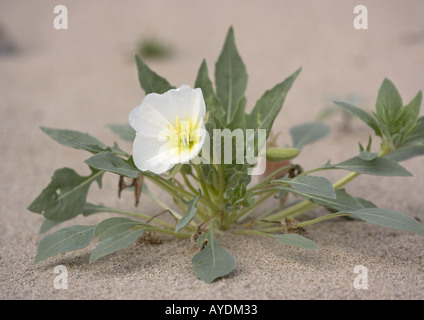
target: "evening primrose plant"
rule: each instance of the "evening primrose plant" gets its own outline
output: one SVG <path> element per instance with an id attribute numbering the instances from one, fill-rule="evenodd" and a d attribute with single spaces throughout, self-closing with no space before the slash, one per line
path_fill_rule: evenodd
<path id="1" fill-rule="evenodd" d="M 246 112 L 247 71 L 235 45 L 233 29 L 230 27 L 222 50 L 215 65 L 215 86 L 211 80 L 206 62 L 202 62 L 193 86 L 185 84 L 175 87 L 153 71 L 136 55 L 136 61 L 140 85 L 146 94 L 140 105 L 129 111 L 129 124 L 109 124 L 109 128 L 122 139 L 133 144 L 132 153 L 127 153 L 116 144 L 108 145 L 88 134 L 76 131 L 41 127 L 42 131 L 62 145 L 87 151 L 92 155 L 84 161 L 92 173 L 83 177 L 71 168 L 62 168 L 55 171 L 50 182 L 27 208 L 31 211 L 40 214 L 45 218 L 39 233 L 47 232 L 61 223 L 81 215 L 85 216 L 105 212 L 117 214 L 94 225 L 79 225 L 69 226 L 50 233 L 39 241 L 35 262 L 63 253 L 87 247 L 92 241 L 98 242 L 89 258 L 90 263 L 131 245 L 145 234 L 157 234 L 190 239 L 197 245 L 198 251 L 192 258 L 194 273 L 205 282 L 209 283 L 230 273 L 235 267 L 235 259 L 217 240 L 217 231 L 238 234 L 251 234 L 272 238 L 282 244 L 317 250 L 315 242 L 299 234 L 307 226 L 329 219 L 344 216 L 363 220 L 378 225 L 424 235 L 424 228 L 412 217 L 387 208 L 379 208 L 370 201 L 350 195 L 343 187 L 361 174 L 380 176 L 412 176 L 399 162 L 417 156 L 424 154 L 424 117 L 419 117 L 422 98 L 421 91 L 405 106 L 393 82 L 385 78 L 378 92 L 375 111 L 370 113 L 345 102 L 334 102 L 341 108 L 365 122 L 381 140 L 379 152 L 371 152 L 371 136 L 365 147 L 359 142 L 359 150 L 355 156 L 338 163 L 327 162 L 314 168 L 303 168 L 295 159 L 307 145 L 327 136 L 331 129 L 323 123 L 304 123 L 288 129 L 292 144 L 286 148 L 277 147 L 272 131 L 274 121 L 282 108 L 285 98 L 301 70 L 297 70 L 283 81 L 267 91 L 258 99 L 251 112 Z M 108 207 L 87 202 L 87 195 L 91 186 L 96 183 L 101 188 L 104 174 L 117 174 L 119 197 L 124 190 L 133 190 L 137 210 L 132 211 Z M 343 170 L 349 173 L 335 183 L 314 173 L 328 170 Z M 152 199 L 157 205 L 157 213 L 149 215 L 143 212 L 142 194 Z M 318 207 L 325 207 L 328 213 L 309 220 L 301 219 L 303 214 Z M 152 193 L 152 185 L 169 195 L 170 203 L 165 203 Z M 274 198 L 281 199 L 276 207 L 263 213 L 261 204 Z"/>

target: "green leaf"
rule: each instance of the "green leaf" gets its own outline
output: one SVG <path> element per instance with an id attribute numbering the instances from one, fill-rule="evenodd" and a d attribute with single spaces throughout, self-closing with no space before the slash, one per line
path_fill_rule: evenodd
<path id="1" fill-rule="evenodd" d="M 335 104 L 341 107 L 353 115 L 358 117 L 360 119 L 375 131 L 376 136 L 381 136 L 381 132 L 378 123 L 372 114 L 370 114 L 363 110 L 350 104 L 344 102 L 334 101 Z"/>
<path id="2" fill-rule="evenodd" d="M 133 228 L 136 226 L 144 225 L 138 221 L 135 221 L 127 218 L 121 217 L 114 217 L 101 221 L 96 227 L 94 233 L 95 236 L 98 236 L 98 241 L 102 241 L 109 238 L 128 230 Z"/>
<path id="3" fill-rule="evenodd" d="M 368 161 L 374 160 L 374 159 L 378 157 L 378 153 L 373 153 L 366 151 L 361 151 L 358 157 L 363 160 Z"/>
<path id="4" fill-rule="evenodd" d="M 230 273 L 235 267 L 235 260 L 233 256 L 221 247 L 217 241 L 214 238 L 212 223 L 210 223 L 210 230 L 207 237 L 207 243 L 203 249 L 192 257 L 192 266 L 193 264 L 195 274 L 202 280 L 207 283 L 210 283 L 216 279 L 224 276 Z"/>
<path id="5" fill-rule="evenodd" d="M 246 125 L 246 116 L 245 111 L 246 101 L 247 103 L 245 96 L 243 96 L 239 101 L 239 102 L 236 108 L 234 115 L 232 119 L 227 125 L 226 127 L 231 130 L 239 129 L 239 128 L 243 130 L 244 132 Z"/>
<path id="6" fill-rule="evenodd" d="M 197 212 L 197 208 L 196 206 L 200 198 L 200 195 L 196 196 L 191 200 L 184 203 L 188 206 L 186 212 L 183 217 L 179 220 L 175 229 L 175 232 L 178 232 L 190 223 L 191 221 L 195 216 Z"/>
<path id="7" fill-rule="evenodd" d="M 418 118 L 420 113 L 420 109 L 422 101 L 422 93 L 420 90 L 417 95 L 413 98 L 409 104 L 404 107 L 405 119 L 405 124 L 403 124 L 407 127 L 409 127 L 415 124 Z"/>
<path id="8" fill-rule="evenodd" d="M 124 176 L 132 178 L 136 178 L 140 173 L 140 171 L 121 158 L 116 155 L 112 152 L 103 152 L 97 154 L 86 160 L 84 162 L 90 166 L 97 169 L 110 172 Z"/>
<path id="9" fill-rule="evenodd" d="M 394 161 L 384 157 L 377 157 L 371 160 L 364 160 L 359 157 L 354 157 L 352 158 L 334 165 L 328 164 L 324 166 L 330 169 L 340 169 L 352 171 L 365 174 L 381 176 L 411 176 L 413 175 L 403 167 Z"/>
<path id="10" fill-rule="evenodd" d="M 326 124 L 322 123 L 306 123 L 304 124 L 298 125 L 290 129 L 290 133 L 292 138 L 293 148 L 300 149 L 304 146 L 308 144 L 312 143 L 327 136 L 330 132 L 330 128 Z"/>
<path id="11" fill-rule="evenodd" d="M 97 145 L 91 144 L 84 144 L 72 138 L 67 138 L 70 142 L 74 144 L 75 148 L 76 148 L 88 151 L 94 154 L 112 150 L 108 147 L 101 147 Z"/>
<path id="12" fill-rule="evenodd" d="M 103 173 L 102 171 L 98 171 L 94 172 L 89 176 L 84 177 L 79 175 L 73 170 L 69 168 L 63 168 L 55 171 L 50 183 L 30 205 L 27 209 L 33 212 L 43 214 L 46 219 L 57 221 L 64 221 L 76 217 L 83 209 L 89 188 L 93 181 L 97 181 L 100 187 Z"/>
<path id="13" fill-rule="evenodd" d="M 374 224 L 386 227 L 398 229 L 411 232 L 416 233 L 420 235 L 424 235 L 424 230 L 420 223 L 413 218 L 396 211 L 386 209 L 378 208 L 365 208 L 357 210 L 347 211 L 345 213 L 349 213 L 361 219 Z"/>
<path id="14" fill-rule="evenodd" d="M 90 264 L 98 260 L 103 257 L 119 250 L 127 247 L 134 243 L 146 230 L 151 230 L 152 228 L 145 227 L 147 228 L 141 228 L 123 232 L 115 235 L 116 236 L 109 237 L 98 244 L 92 253 L 90 257 Z"/>
<path id="15" fill-rule="evenodd" d="M 90 203 L 85 203 L 84 205 L 81 213 L 85 216 L 88 216 L 92 214 L 103 212 L 114 212 L 112 208 L 101 206 Z"/>
<path id="16" fill-rule="evenodd" d="M 424 155 L 424 144 L 420 145 L 411 145 L 403 147 L 402 147 L 391 152 L 386 155 L 385 158 L 398 162 L 406 160 L 417 156 Z"/>
<path id="17" fill-rule="evenodd" d="M 80 147 L 71 140 L 74 140 L 84 145 L 93 145 L 97 146 L 101 148 L 107 148 L 107 146 L 96 138 L 92 136 L 87 133 L 82 133 L 77 131 L 57 129 L 44 127 L 39 128 L 53 139 L 62 145 L 79 149 Z"/>
<path id="18" fill-rule="evenodd" d="M 392 134 L 392 129 L 397 118 L 402 114 L 403 110 L 403 105 L 401 97 L 399 93 L 394 85 L 389 79 L 385 78 L 379 90 L 376 103 L 376 114 L 379 119 L 389 130 Z"/>
<path id="19" fill-rule="evenodd" d="M 155 93 L 162 94 L 170 90 L 175 88 L 170 85 L 168 81 L 151 70 L 141 59 L 141 58 L 136 55 L 135 58 L 137 66 L 139 82 L 146 95 L 150 93 Z"/>
<path id="20" fill-rule="evenodd" d="M 228 32 L 226 38 L 223 48 L 215 66 L 215 72 L 216 92 L 226 112 L 226 120 L 223 125 L 230 123 L 233 119 L 240 100 L 244 95 L 247 85 L 247 78 L 248 78 L 245 66 L 238 52 L 235 44 L 233 28 L 231 27 Z"/>
<path id="21" fill-rule="evenodd" d="M 300 235 L 296 234 L 266 234 L 268 235 L 276 240 L 281 243 L 287 245 L 295 246 L 308 249 L 311 250 L 317 250 L 318 248 L 315 242 Z"/>
<path id="22" fill-rule="evenodd" d="M 411 145 L 424 144 L 424 117 L 422 117 L 418 119 L 417 124 L 413 131 L 408 135 L 404 141 L 404 145 Z"/>
<path id="23" fill-rule="evenodd" d="M 365 208 L 377 208 L 377 206 L 372 202 L 368 200 L 358 197 L 356 197 L 356 200 Z"/>
<path id="24" fill-rule="evenodd" d="M 323 177 L 315 176 L 301 176 L 291 179 L 286 177 L 282 179 L 272 181 L 272 183 L 277 182 L 282 182 L 288 184 L 293 187 L 296 191 L 307 194 L 311 195 L 315 195 L 334 199 L 336 198 L 336 194 L 332 184 L 329 180 Z"/>
<path id="25" fill-rule="evenodd" d="M 204 59 L 198 71 L 197 77 L 195 81 L 195 88 L 201 88 L 207 109 L 207 111 L 211 112 L 218 121 L 222 124 L 226 124 L 226 117 L 225 119 L 226 112 L 221 102 L 214 92 L 213 86 L 208 74 L 208 70 L 207 65 Z"/>
<path id="26" fill-rule="evenodd" d="M 268 137 L 275 119 L 279 113 L 282 108 L 284 102 L 288 92 L 292 86 L 294 82 L 300 73 L 301 69 L 300 68 L 283 81 L 264 93 L 262 97 L 257 101 L 255 106 L 252 111 L 247 117 L 246 122 L 246 128 L 258 130 L 259 129 L 266 129 L 267 139 Z"/>
<path id="27" fill-rule="evenodd" d="M 35 262 L 38 262 L 42 260 L 56 255 L 60 253 L 72 251 L 83 248 L 89 245 L 93 237 L 94 233 L 94 226 L 86 226 L 76 225 L 59 230 L 45 237 L 40 241 L 35 259 Z"/>
<path id="28" fill-rule="evenodd" d="M 364 207 L 357 199 L 350 195 L 343 189 L 339 189 L 335 190 L 336 195 L 336 199 L 309 194 L 292 189 L 286 188 L 281 189 L 298 195 L 302 197 L 319 205 L 329 208 L 337 210 L 337 211 L 346 212 L 350 210 L 362 209 Z"/>
<path id="29" fill-rule="evenodd" d="M 55 221 L 53 220 L 45 219 L 42 224 L 39 231 L 39 234 L 42 234 L 48 231 L 61 223 L 63 221 Z"/>
<path id="30" fill-rule="evenodd" d="M 122 140 L 130 142 L 133 142 L 135 138 L 135 131 L 130 125 L 126 124 L 108 124 L 107 126 L 111 131 L 119 136 Z"/>

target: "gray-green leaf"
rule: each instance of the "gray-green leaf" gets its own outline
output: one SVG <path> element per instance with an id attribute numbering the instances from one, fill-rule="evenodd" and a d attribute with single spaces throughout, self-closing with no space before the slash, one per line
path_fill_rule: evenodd
<path id="1" fill-rule="evenodd" d="M 98 236 L 98 241 L 102 241 L 106 239 L 122 233 L 137 226 L 143 225 L 142 223 L 127 218 L 121 217 L 115 217 L 107 219 L 102 221 L 96 226 L 95 231 L 95 236 Z"/>
<path id="2" fill-rule="evenodd" d="M 370 127 L 374 130 L 377 136 L 381 136 L 381 132 L 379 128 L 378 124 L 376 120 L 372 115 L 365 111 L 361 109 L 350 104 L 344 102 L 334 101 L 335 104 L 341 107 L 353 115 L 357 116 L 360 119 L 364 122 Z"/>
<path id="3" fill-rule="evenodd" d="M 98 244 L 92 253 L 90 257 L 90 263 L 94 262 L 105 256 L 110 254 L 119 250 L 127 247 L 134 243 L 146 230 L 153 229 L 145 227 L 147 228 L 141 228 L 123 232 L 115 235 L 104 240 Z"/>
<path id="4" fill-rule="evenodd" d="M 186 212 L 184 215 L 178 222 L 175 229 L 175 232 L 178 232 L 190 223 L 191 221 L 195 216 L 197 212 L 197 208 L 196 206 L 200 198 L 200 196 L 199 195 L 194 197 L 191 201 L 186 202 L 187 208 Z"/>
<path id="5" fill-rule="evenodd" d="M 211 112 L 214 116 L 220 123 L 221 125 L 226 123 L 225 117 L 226 113 L 221 102 L 215 93 L 210 78 L 209 78 L 207 65 L 205 60 L 203 60 L 201 65 L 199 69 L 197 77 L 195 81 L 195 88 L 201 88 L 207 109 L 207 111 Z"/>
<path id="6" fill-rule="evenodd" d="M 292 179 L 286 178 L 281 179 L 272 181 L 273 182 L 278 182 L 280 181 L 284 183 L 288 184 L 293 187 L 296 191 L 301 192 L 307 194 L 319 196 L 336 199 L 336 194 L 332 184 L 329 180 L 324 177 L 314 176 L 300 176 Z"/>
<path id="7" fill-rule="evenodd" d="M 288 245 L 295 246 L 308 249 L 311 250 L 317 250 L 318 248 L 315 242 L 300 235 L 296 234 L 267 234 L 270 236 L 275 239 L 279 242 L 283 244 Z"/>
<path id="8" fill-rule="evenodd" d="M 216 92 L 226 112 L 226 120 L 224 126 L 232 121 L 239 102 L 245 92 L 247 85 L 247 78 L 248 78 L 245 66 L 238 52 L 235 44 L 233 28 L 231 27 L 228 32 L 226 38 L 223 48 L 215 66 L 215 72 Z"/>
<path id="9" fill-rule="evenodd" d="M 132 178 L 136 178 L 141 173 L 138 169 L 132 166 L 127 162 L 112 152 L 103 152 L 97 154 L 86 160 L 84 162 L 90 166 L 97 169 L 114 173 L 124 176 Z"/>
<path id="10" fill-rule="evenodd" d="M 358 157 L 354 157 L 352 158 L 334 165 L 328 164 L 324 166 L 332 169 L 342 169 L 356 172 L 365 174 L 381 176 L 412 176 L 412 174 L 403 167 L 394 161 L 387 158 L 377 157 L 371 160 L 365 160 Z"/>
<path id="11" fill-rule="evenodd" d="M 389 79 L 385 78 L 379 90 L 376 103 L 376 113 L 380 121 L 390 130 L 393 126 L 396 119 L 400 116 L 403 111 L 403 105 L 401 97 L 398 91 L 393 83 Z"/>
<path id="12" fill-rule="evenodd" d="M 87 133 L 82 133 L 77 131 L 71 130 L 53 129 L 55 128 L 40 127 L 43 132 L 44 132 L 57 142 L 65 146 L 71 147 L 79 149 L 80 147 L 71 140 L 74 140 L 85 145 L 95 145 L 101 148 L 107 148 L 107 146 L 99 140 L 92 136 Z"/>
<path id="13" fill-rule="evenodd" d="M 290 189 L 286 188 L 285 190 L 296 194 L 302 197 L 319 205 L 329 208 L 344 212 L 351 210 L 361 209 L 365 207 L 357 200 L 357 199 L 350 195 L 343 189 L 339 189 L 335 190 L 336 194 L 336 199 L 303 193 L 298 191 L 294 189 Z"/>
<path id="14" fill-rule="evenodd" d="M 136 55 L 135 57 L 138 71 L 139 82 L 146 95 L 150 93 L 155 93 L 162 94 L 173 88 L 166 79 L 160 76 L 154 72 L 143 62 L 141 58 Z"/>
<path id="15" fill-rule="evenodd" d="M 108 124 L 107 126 L 111 131 L 119 136 L 122 140 L 130 142 L 133 142 L 135 138 L 135 131 L 130 125 L 126 124 Z"/>
<path id="16" fill-rule="evenodd" d="M 213 228 L 211 228 L 208 234 L 207 239 L 207 243 L 205 247 L 199 252 L 193 256 L 192 261 L 192 266 L 193 264 L 195 274 L 202 280 L 207 283 L 210 283 L 216 279 L 224 276 L 229 274 L 235 267 L 235 261 L 234 257 L 220 246 L 218 242 L 214 239 Z"/>
<path id="17" fill-rule="evenodd" d="M 304 146 L 308 144 L 312 143 L 327 136 L 330 132 L 330 128 L 326 124 L 322 123 L 306 123 L 304 124 L 298 125 L 290 129 L 290 133 L 292 138 L 293 148 L 300 149 Z"/>
<path id="18" fill-rule="evenodd" d="M 43 214 L 48 220 L 63 221 L 68 220 L 78 215 L 83 209 L 89 188 L 93 181 L 97 181 L 100 187 L 101 183 L 101 178 L 104 172 L 100 171 L 93 172 L 92 175 L 84 177 L 79 175 L 73 170 L 69 168 L 63 168 L 55 171 L 50 183 L 30 205 L 27 209 L 33 212 Z"/>
<path id="19" fill-rule="evenodd" d="M 40 241 L 35 259 L 35 262 L 54 256 L 60 253 L 72 251 L 83 248 L 89 245 L 93 237 L 94 233 L 94 226 L 86 226 L 76 225 L 59 230 L 45 237 Z"/>
<path id="20" fill-rule="evenodd" d="M 424 155 L 424 144 L 420 144 L 422 145 L 411 145 L 403 147 L 402 147 L 391 152 L 386 155 L 385 158 L 398 162 L 406 160 L 417 156 Z"/>
<path id="21" fill-rule="evenodd" d="M 246 128 L 258 130 L 259 129 L 265 129 L 268 137 L 275 119 L 279 113 L 282 108 L 284 102 L 288 92 L 292 86 L 294 82 L 300 73 L 301 69 L 300 68 L 283 81 L 264 93 L 261 98 L 257 101 L 255 106 L 252 111 L 247 117 L 246 122 Z"/>
<path id="22" fill-rule="evenodd" d="M 411 217 L 396 211 L 386 209 L 378 208 L 365 208 L 361 209 L 342 212 L 345 213 L 350 213 L 355 216 L 361 219 L 374 224 L 386 227 L 398 229 L 411 232 L 416 233 L 420 235 L 424 235 L 424 230 L 418 221 Z"/>

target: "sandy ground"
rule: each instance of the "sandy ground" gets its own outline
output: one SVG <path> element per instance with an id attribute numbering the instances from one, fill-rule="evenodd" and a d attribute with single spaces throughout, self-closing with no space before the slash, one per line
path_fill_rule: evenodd
<path id="1" fill-rule="evenodd" d="M 291 91 L 274 128 L 283 132 L 278 141 L 283 145 L 290 142 L 287 132 L 292 125 L 314 120 L 333 98 L 344 99 L 351 93 L 361 97 L 360 107 L 369 109 L 373 106 L 378 89 L 385 76 L 392 79 L 407 102 L 424 86 L 424 42 L 423 1 L 363 1 L 369 12 L 369 30 L 353 29 L 353 9 L 357 1 L 119 1 L 61 1 L 69 10 L 69 30 L 53 29 L 53 9 L 57 1 L 26 1 L 0 0 L 0 13 L 3 50 L 0 54 L 0 151 L 0 299 L 424 299 L 424 240 L 417 235 L 383 228 L 359 221 L 332 220 L 308 227 L 306 235 L 320 246 L 317 252 L 279 245 L 271 240 L 253 236 L 218 235 L 219 241 L 237 260 L 236 269 L 228 277 L 207 285 L 195 277 L 190 260 L 196 249 L 187 241 L 165 239 L 162 244 L 137 244 L 90 265 L 88 261 L 92 246 L 33 264 L 43 218 L 25 209 L 48 183 L 54 170 L 66 166 L 74 168 L 82 175 L 88 172 L 83 162 L 89 154 L 58 145 L 40 131 L 40 126 L 72 129 L 90 133 L 111 144 L 116 138 L 104 125 L 108 123 L 126 123 L 129 111 L 142 100 L 143 94 L 139 87 L 133 57 L 136 41 L 150 35 L 169 43 L 176 53 L 169 59 L 146 61 L 152 68 L 176 85 L 193 83 L 200 63 L 205 57 L 211 71 L 218 56 L 228 27 L 234 26 L 237 44 L 249 72 L 247 96 L 249 109 L 262 93 L 302 66 L 302 72 Z M 423 201 L 424 179 L 423 159 L 415 158 L 403 163 L 415 175 L 411 178 L 380 178 L 361 176 L 347 187 L 351 193 L 374 201 L 378 206 L 400 211 L 424 221 Z M 339 114 L 327 121 L 334 131 L 326 139 L 305 149 L 297 161 L 306 168 L 323 164 L 328 160 L 339 161 L 357 154 L 357 142 L 366 143 L 370 131 L 358 121 L 353 121 L 351 132 L 342 131 L 342 119 Z M 132 198 L 128 194 L 119 200 L 116 196 L 117 177 L 108 174 L 100 191 L 93 186 L 89 201 L 106 205 L 132 208 Z M 54 268 L 64 264 L 68 270 L 68 290 L 54 289 Z M 353 284 L 357 264 L 368 268 L 368 290 L 355 289 Z M 109 215 L 99 215 L 63 224 L 94 224 Z M 153 214 L 157 209 L 143 197 L 140 210 Z M 121 147 L 131 150 L 129 144 L 121 143 Z M 339 173 L 333 172 L 330 178 L 337 178 Z"/>

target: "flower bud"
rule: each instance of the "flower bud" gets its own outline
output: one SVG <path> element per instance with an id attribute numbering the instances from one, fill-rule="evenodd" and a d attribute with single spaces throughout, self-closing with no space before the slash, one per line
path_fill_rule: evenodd
<path id="1" fill-rule="evenodd" d="M 271 147 L 273 148 L 268 148 L 266 151 L 266 158 L 268 161 L 275 162 L 283 161 L 292 159 L 296 157 L 300 152 L 300 150 L 299 149 L 291 148 L 283 148 Z"/>

